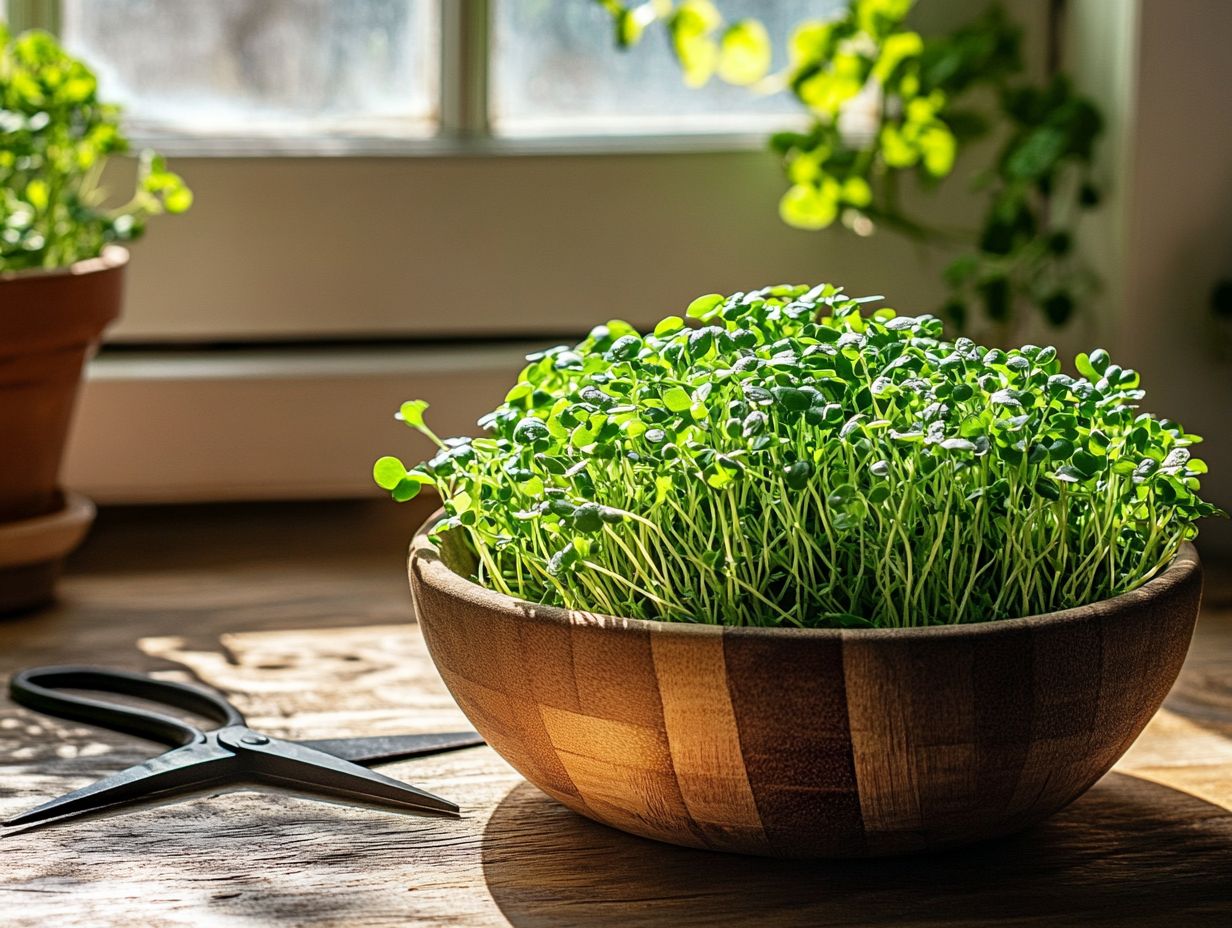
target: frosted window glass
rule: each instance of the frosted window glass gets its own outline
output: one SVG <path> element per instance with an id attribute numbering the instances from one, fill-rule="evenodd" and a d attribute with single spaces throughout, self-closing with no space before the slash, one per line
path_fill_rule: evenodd
<path id="1" fill-rule="evenodd" d="M 662 26 L 651 27 L 638 46 L 622 51 L 615 48 L 609 15 L 591 0 L 493 0 L 491 83 L 491 114 L 497 132 L 508 135 L 715 131 L 755 131 L 782 121 L 785 115 L 799 113 L 799 106 L 785 92 L 766 97 L 713 79 L 701 90 L 686 87 Z M 847 5 L 843 0 L 724 0 L 717 4 L 729 22 L 750 16 L 762 20 L 774 42 L 774 70 L 785 65 L 787 39 L 793 26 L 804 19 L 828 18 Z"/>
<path id="2" fill-rule="evenodd" d="M 77 0 L 63 0 L 62 31 L 66 46 L 96 67 L 104 93 L 126 106 L 128 121 L 137 126 L 191 135 L 326 135 L 336 131 L 416 136 L 431 131 L 436 106 L 439 38 L 434 0 Z"/>

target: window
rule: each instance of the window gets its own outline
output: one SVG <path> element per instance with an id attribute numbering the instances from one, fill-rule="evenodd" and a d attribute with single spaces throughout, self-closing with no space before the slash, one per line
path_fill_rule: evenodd
<path id="1" fill-rule="evenodd" d="M 68 47 L 96 67 L 106 95 L 125 104 L 132 135 L 162 143 L 172 154 L 220 152 L 219 140 L 250 140 L 258 152 L 262 142 L 335 140 L 334 150 L 363 150 L 365 140 L 434 150 L 433 137 L 486 141 L 588 136 L 756 135 L 799 110 L 786 93 L 760 94 L 715 80 L 698 91 L 685 86 L 663 29 L 655 27 L 638 46 L 623 52 L 615 49 L 609 15 L 593 0 L 212 0 L 29 0 L 9 6 L 17 28 L 41 24 L 57 28 Z M 830 16 L 846 0 L 722 0 L 720 7 L 730 21 L 757 15 L 775 40 L 775 67 L 786 64 L 786 39 L 792 25 L 805 18 Z"/>
<path id="2" fill-rule="evenodd" d="M 785 93 L 762 95 L 714 80 L 699 90 L 685 86 L 663 30 L 646 35 L 640 44 L 623 52 L 615 50 L 608 14 L 591 0 L 494 0 L 491 21 L 491 118 L 495 132 L 506 135 L 746 131 L 782 124 L 784 115 L 798 112 L 798 104 Z M 786 64 L 786 38 L 794 24 L 810 17 L 824 17 L 844 7 L 847 0 L 720 0 L 719 7 L 730 21 L 757 16 L 775 41 L 774 68 Z"/>
<path id="3" fill-rule="evenodd" d="M 125 105 L 133 126 L 144 134 L 257 136 L 354 134 L 415 136 L 430 133 L 436 111 L 439 35 L 436 4 L 430 0 L 229 0 L 204 4 L 197 0 L 62 0 L 60 26 L 65 45 L 95 66 L 108 96 Z"/>

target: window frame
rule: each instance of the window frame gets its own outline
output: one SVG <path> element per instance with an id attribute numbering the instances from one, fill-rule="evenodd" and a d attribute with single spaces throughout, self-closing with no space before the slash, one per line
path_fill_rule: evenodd
<path id="1" fill-rule="evenodd" d="M 344 132 L 315 137 L 220 135 L 206 137 L 144 130 L 140 125 L 126 130 L 134 147 L 154 147 L 171 157 L 361 157 L 412 156 L 435 157 L 570 154 L 648 154 L 690 152 L 734 152 L 764 150 L 767 132 L 804 124 L 804 117 L 749 118 L 747 131 L 632 132 L 506 136 L 494 132 L 490 120 L 490 67 L 492 12 L 490 0 L 434 0 L 440 33 L 436 132 L 420 136 L 370 135 Z M 13 31 L 40 28 L 56 33 L 62 25 L 60 0 L 0 0 Z"/>

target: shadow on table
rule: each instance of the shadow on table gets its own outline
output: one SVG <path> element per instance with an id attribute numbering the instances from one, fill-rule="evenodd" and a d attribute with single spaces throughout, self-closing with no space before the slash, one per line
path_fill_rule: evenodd
<path id="1" fill-rule="evenodd" d="M 681 849 L 629 836 L 575 815 L 524 782 L 510 792 L 495 811 L 483 836 L 483 863 L 486 882 L 497 905 L 515 928 L 559 926 L 630 928 L 643 925 L 707 926 L 732 924 L 834 926 L 987 925 L 1006 920 L 1018 925 L 1110 925 L 1227 926 L 1232 905 L 1232 812 L 1161 785 L 1112 773 L 1070 808 L 1021 835 L 962 850 L 880 860 L 842 861 L 779 861 Z"/>

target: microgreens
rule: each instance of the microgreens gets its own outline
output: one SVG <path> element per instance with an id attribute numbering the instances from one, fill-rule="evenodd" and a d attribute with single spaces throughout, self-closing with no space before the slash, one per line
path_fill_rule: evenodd
<path id="1" fill-rule="evenodd" d="M 424 403 L 404 403 L 399 417 L 440 447 L 433 459 L 409 470 L 396 457 L 382 457 L 374 467 L 375 481 L 403 501 L 430 485 L 444 497 L 446 516 L 434 530 L 459 532 L 477 555 L 477 582 L 518 598 L 636 618 L 754 626 L 899 627 L 972 622 L 1041 613 L 1088 603 L 1134 589 L 1166 567 L 1199 518 L 1219 512 L 1196 495 L 1205 465 L 1188 451 L 1199 439 L 1173 422 L 1138 413 L 1139 377 L 1098 350 L 1077 356 L 1077 377 L 1063 373 L 1055 348 L 986 349 L 965 338 L 947 342 L 939 319 L 872 312 L 831 286 L 783 286 L 694 300 L 685 319 L 670 315 L 645 336 L 620 320 L 596 327 L 581 344 L 535 353 L 500 407 L 480 421 L 487 436 L 440 440 L 423 425 Z"/>

